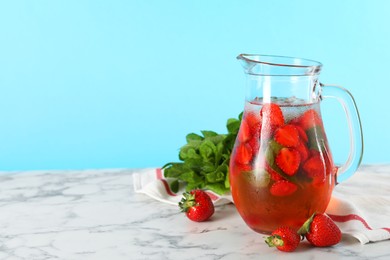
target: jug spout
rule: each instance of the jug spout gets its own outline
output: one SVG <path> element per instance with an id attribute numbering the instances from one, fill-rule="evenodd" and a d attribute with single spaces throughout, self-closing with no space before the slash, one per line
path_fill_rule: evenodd
<path id="1" fill-rule="evenodd" d="M 320 90 L 318 82 L 318 78 L 322 67 L 322 63 L 315 61 L 306 59 L 281 56 L 262 55 L 252 54 L 241 54 L 236 57 L 241 64 L 247 77 L 247 83 L 246 100 L 262 100 L 262 102 L 271 102 L 271 99 L 279 98 L 299 100 L 300 103 L 310 103 L 317 102 L 320 98 Z"/>
<path id="2" fill-rule="evenodd" d="M 266 76 L 310 76 L 317 75 L 321 72 L 322 65 L 321 63 L 313 60 L 283 56 L 264 55 L 252 54 L 241 54 L 236 57 L 240 62 L 243 68 L 245 73 L 253 75 Z"/>

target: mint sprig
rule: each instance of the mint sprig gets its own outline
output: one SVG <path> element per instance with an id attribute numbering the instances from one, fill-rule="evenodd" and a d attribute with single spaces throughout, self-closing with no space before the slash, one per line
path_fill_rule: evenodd
<path id="1" fill-rule="evenodd" d="M 219 134 L 213 131 L 201 131 L 201 135 L 195 133 L 191 133 L 186 136 L 187 143 L 180 148 L 179 155 L 180 162 L 169 162 L 162 167 L 166 178 L 174 178 L 175 180 L 171 182 L 170 187 L 173 192 L 177 192 L 180 181 L 186 183 L 186 192 L 196 188 L 204 189 L 208 189 L 220 195 L 227 193 L 230 189 L 229 176 L 229 165 L 230 157 L 240 125 L 242 117 L 242 112 L 237 119 L 233 118 L 228 119 L 226 125 L 228 132 L 227 134 Z"/>

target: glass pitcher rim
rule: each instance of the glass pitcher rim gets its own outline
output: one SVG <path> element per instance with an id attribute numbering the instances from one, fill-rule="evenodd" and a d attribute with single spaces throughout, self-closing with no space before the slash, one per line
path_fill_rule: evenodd
<path id="1" fill-rule="evenodd" d="M 279 68 L 283 67 L 287 69 L 291 69 L 290 73 L 284 74 L 275 73 L 270 73 L 269 69 L 267 69 L 267 73 L 261 74 L 253 73 L 258 75 L 277 76 L 297 76 L 318 75 L 320 72 L 323 65 L 322 63 L 315 60 L 297 57 L 278 55 L 251 54 L 250 54 L 242 53 L 237 56 L 237 59 L 243 61 L 248 64 L 253 64 L 249 68 L 257 65 L 262 66 L 267 66 L 271 68 Z M 295 69 L 297 71 L 292 71 Z"/>

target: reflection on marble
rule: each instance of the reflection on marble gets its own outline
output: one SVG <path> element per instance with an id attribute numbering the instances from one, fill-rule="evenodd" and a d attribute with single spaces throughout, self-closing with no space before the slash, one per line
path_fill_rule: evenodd
<path id="1" fill-rule="evenodd" d="M 211 220 L 203 223 L 191 222 L 182 215 L 175 206 L 160 203 L 142 194 L 135 194 L 132 189 L 132 174 L 134 170 L 115 169 L 109 170 L 59 171 L 43 171 L 0 173 L 0 259 L 261 259 L 299 259 L 390 259 L 390 240 L 364 245 L 353 238 L 345 236 L 340 244 L 330 248 L 312 248 L 304 241 L 295 253 L 283 253 L 267 247 L 263 241 L 264 236 L 251 231 L 242 221 L 231 204 L 218 207 Z M 390 180 L 390 165 L 360 167 L 360 172 L 366 174 L 374 173 L 381 176 L 387 184 Z M 375 192 L 375 187 L 364 187 L 368 192 L 371 188 Z M 351 194 L 358 191 L 351 187 Z"/>

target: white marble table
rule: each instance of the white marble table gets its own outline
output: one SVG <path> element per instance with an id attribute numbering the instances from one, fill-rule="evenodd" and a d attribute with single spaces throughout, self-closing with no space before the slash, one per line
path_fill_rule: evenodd
<path id="1" fill-rule="evenodd" d="M 267 247 L 263 241 L 264 236 L 251 231 L 238 216 L 233 205 L 219 206 L 211 221 L 202 223 L 191 222 L 182 215 L 175 206 L 160 203 L 142 194 L 135 194 L 132 189 L 132 170 L 115 169 L 111 170 L 62 171 L 0 172 L 0 259 L 141 259 L 322 259 L 390 259 L 390 240 L 363 245 L 353 238 L 345 236 L 340 244 L 330 248 L 312 248 L 304 241 L 295 253 L 283 253 Z M 390 184 L 390 165 L 360 167 L 359 174 L 368 174 L 373 172 L 386 176 Z M 367 187 L 367 189 L 376 192 L 376 187 Z"/>

